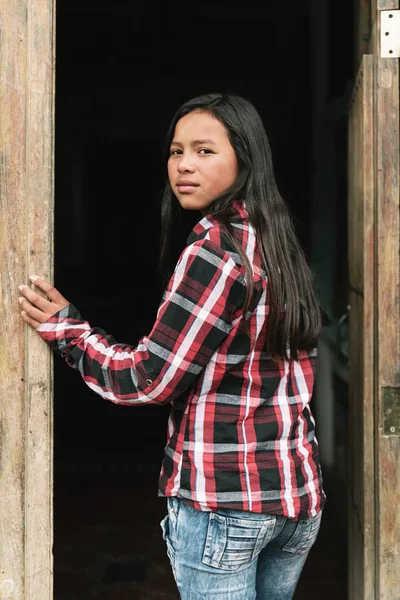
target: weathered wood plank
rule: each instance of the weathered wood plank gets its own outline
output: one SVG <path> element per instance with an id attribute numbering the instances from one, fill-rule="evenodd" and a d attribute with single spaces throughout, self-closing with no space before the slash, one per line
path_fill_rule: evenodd
<path id="1" fill-rule="evenodd" d="M 363 332 L 363 320 L 364 302 L 362 296 L 350 290 L 349 300 L 351 304 L 351 313 L 349 319 L 350 374 L 349 397 L 349 492 L 348 532 L 349 542 L 349 554 L 351 558 L 349 564 L 348 577 L 349 599 L 354 600 L 364 600 L 364 589 L 363 522 L 362 498 L 363 490 L 362 486 L 363 446 L 362 423 L 360 417 L 363 392 L 362 385 L 362 362 L 359 357 L 354 357 L 357 350 L 361 355 L 363 342 L 362 336 Z"/>
<path id="2" fill-rule="evenodd" d="M 374 466 L 374 293 L 374 167 L 373 55 L 364 55 L 355 85 L 349 121 L 349 246 L 350 296 L 350 333 L 349 337 L 350 357 L 349 420 L 350 499 L 349 510 L 349 599 L 374 600 L 374 581 L 375 567 L 374 539 L 375 531 Z"/>
<path id="3" fill-rule="evenodd" d="M 28 140 L 27 147 L 28 164 L 27 179 L 27 274 L 40 273 L 52 280 L 53 272 L 54 124 L 55 32 L 55 3 L 51 0 L 30 2 L 28 50 L 29 80 L 27 91 Z M 33 331 L 29 329 L 27 341 L 26 378 L 26 440 L 25 453 L 26 459 L 25 498 L 26 532 L 25 567 L 26 586 L 24 600 L 49 599 L 53 597 L 53 563 L 52 556 L 53 522 L 52 504 L 53 490 L 53 470 L 52 355 Z"/>
<path id="4" fill-rule="evenodd" d="M 377 163 L 376 170 L 377 212 L 377 254 L 378 276 L 377 288 L 378 308 L 378 381 L 379 403 L 378 457 L 379 481 L 379 529 L 378 533 L 379 581 L 379 598 L 387 600 L 397 600 L 400 596 L 400 512 L 399 508 L 400 486 L 400 436 L 396 435 L 390 436 L 384 435 L 382 430 L 383 408 L 383 391 L 386 386 L 400 388 L 399 362 L 400 358 L 400 332 L 399 321 L 400 291 L 399 234 L 400 230 L 399 213 L 399 198 L 400 194 L 399 179 L 400 164 L 399 155 L 400 140 L 399 113 L 399 59 L 377 59 L 376 71 L 377 83 L 375 92 L 376 98 Z"/>
<path id="5" fill-rule="evenodd" d="M 1 437 L 0 472 L 0 590 L 4 598 L 22 599 L 24 595 L 24 449 L 25 423 L 24 389 L 25 367 L 24 328 L 18 313 L 17 285 L 25 280 L 26 214 L 25 198 L 26 188 L 26 102 L 23 77 L 26 72 L 27 54 L 26 40 L 27 36 L 26 16 L 22 10 L 22 3 L 4 1 L 0 2 L 0 16 L 2 43 L 0 58 L 0 118 L 1 187 L 0 244 L 1 308 L 0 331 L 0 415 Z"/>
<path id="6" fill-rule="evenodd" d="M 373 0 L 375 1 L 377 10 L 379 10 L 398 9 L 400 5 L 398 0 Z"/>
<path id="7" fill-rule="evenodd" d="M 51 358 L 48 351 L 33 332 L 28 332 L 19 315 L 18 284 L 27 282 L 29 273 L 37 272 L 52 276 L 53 121 L 54 57 L 53 33 L 54 29 L 53 0 L 38 0 L 28 4 L 21 0 L 0 0 L 1 45 L 0 64 L 0 176 L 1 180 L 0 201 L 0 423 L 1 433 L 0 466 L 0 598 L 12 600 L 50 600 L 52 595 L 52 527 L 51 394 Z"/>
<path id="8" fill-rule="evenodd" d="M 361 420 L 363 424 L 362 431 L 363 452 L 362 487 L 363 527 L 364 587 L 364 600 L 373 600 L 375 596 L 374 590 L 375 582 L 375 500 L 374 496 L 375 482 L 375 464 L 374 431 L 375 424 L 374 405 L 374 389 L 375 383 L 374 366 L 375 320 L 376 304 L 374 295 L 375 291 L 375 270 L 374 266 L 375 246 L 375 221 L 374 206 L 375 198 L 374 175 L 374 60 L 372 55 L 365 55 L 363 59 L 364 78 L 362 111 L 363 115 L 363 160 L 362 181 L 364 213 L 363 226 L 363 248 L 364 292 L 362 365 L 363 371 L 363 399 Z"/>

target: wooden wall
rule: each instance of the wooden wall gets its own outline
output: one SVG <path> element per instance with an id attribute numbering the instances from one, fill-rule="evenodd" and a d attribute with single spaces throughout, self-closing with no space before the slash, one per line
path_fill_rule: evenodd
<path id="1" fill-rule="evenodd" d="M 35 333 L 27 330 L 19 315 L 18 284 L 27 283 L 29 274 L 40 273 L 51 278 L 52 274 L 54 97 L 54 3 L 50 0 L 27 2 L 20 0 L 0 0 L 1 47 L 0 62 L 0 171 L 1 186 L 0 207 L 0 469 L 0 598 L 15 600 L 51 600 L 52 592 L 52 382 L 50 353 Z"/>

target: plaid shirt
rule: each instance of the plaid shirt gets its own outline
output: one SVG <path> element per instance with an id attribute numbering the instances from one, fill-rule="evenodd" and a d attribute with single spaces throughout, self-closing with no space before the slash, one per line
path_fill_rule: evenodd
<path id="1" fill-rule="evenodd" d="M 112 336 L 86 322 L 71 304 L 38 327 L 38 334 L 71 366 L 78 369 L 87 385 L 103 398 L 120 404 L 171 403 L 166 445 L 159 485 L 159 496 L 178 496 L 196 508 L 207 511 L 227 508 L 280 515 L 296 519 L 314 516 L 321 510 L 325 500 L 322 484 L 314 422 L 309 405 L 314 385 L 315 353 L 302 353 L 297 361 L 284 361 L 278 365 L 264 351 L 265 333 L 268 322 L 267 279 L 263 270 L 253 230 L 248 221 L 244 204 L 235 203 L 236 212 L 232 219 L 234 230 L 252 265 L 255 290 L 248 321 L 249 333 L 244 332 L 242 311 L 246 292 L 243 267 L 239 256 L 216 220 L 204 217 L 192 231 L 162 299 L 154 326 L 148 336 L 141 339 L 136 347 L 116 342 Z"/>

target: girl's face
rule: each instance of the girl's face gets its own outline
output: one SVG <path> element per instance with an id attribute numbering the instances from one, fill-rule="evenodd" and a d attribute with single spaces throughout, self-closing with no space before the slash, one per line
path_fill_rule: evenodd
<path id="1" fill-rule="evenodd" d="M 191 210 L 199 210 L 205 214 L 207 209 L 218 196 L 235 182 L 238 172 L 238 166 L 236 156 L 228 137 L 226 129 L 221 122 L 213 117 L 210 113 L 196 110 L 186 115 L 177 122 L 170 148 L 170 154 L 168 162 L 168 177 L 173 192 L 184 209 Z"/>

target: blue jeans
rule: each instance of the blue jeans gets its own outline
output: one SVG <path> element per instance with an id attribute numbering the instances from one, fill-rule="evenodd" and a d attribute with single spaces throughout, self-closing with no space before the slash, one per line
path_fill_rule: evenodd
<path id="1" fill-rule="evenodd" d="M 283 517 L 225 509 L 214 512 L 206 512 L 194 509 L 177 498 L 167 498 L 168 513 L 161 523 L 168 554 L 177 586 L 182 600 L 288 600 L 292 598 L 299 578 L 309 552 L 316 539 L 320 527 L 321 513 L 312 518 L 296 522 Z"/>

